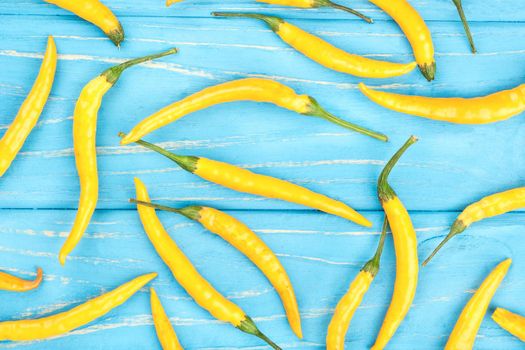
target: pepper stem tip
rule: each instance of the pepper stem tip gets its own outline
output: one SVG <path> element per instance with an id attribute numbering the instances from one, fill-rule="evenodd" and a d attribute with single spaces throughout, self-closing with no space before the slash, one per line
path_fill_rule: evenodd
<path id="1" fill-rule="evenodd" d="M 177 48 L 171 48 L 171 49 L 155 54 L 140 57 L 133 59 L 128 60 L 122 63 L 112 67 L 104 71 L 101 75 L 105 76 L 107 81 L 111 84 L 115 84 L 124 70 L 132 66 L 152 60 L 158 58 L 159 58 L 179 52 Z"/>
<path id="2" fill-rule="evenodd" d="M 436 67 L 436 62 L 433 62 L 429 64 L 428 63 L 422 64 L 419 65 L 419 69 L 423 75 L 427 80 L 429 82 L 433 81 L 435 79 Z"/>
<path id="3" fill-rule="evenodd" d="M 465 15 L 461 0 L 452 0 L 456 7 L 461 20 L 470 46 L 471 51 L 473 54 L 477 53 L 477 52 L 469 25 Z"/>
<path id="4" fill-rule="evenodd" d="M 257 13 L 244 13 L 238 12 L 240 13 L 230 12 L 212 12 L 211 15 L 217 17 L 231 17 L 248 18 L 252 18 L 264 21 L 274 32 L 278 31 L 279 27 L 284 21 L 284 20 L 280 18 L 275 16 L 271 16 Z"/>
<path id="5" fill-rule="evenodd" d="M 388 220 L 385 214 L 379 244 L 373 257 L 363 266 L 362 270 L 370 273 L 374 277 L 376 276 L 379 270 L 381 256 L 384 247 L 384 243 L 386 238 L 386 234 L 388 226 Z"/>
<path id="6" fill-rule="evenodd" d="M 391 171 L 405 151 L 413 144 L 417 142 L 418 138 L 416 136 L 412 135 L 403 145 L 392 157 L 387 163 L 383 169 L 379 177 L 378 182 L 378 195 L 381 201 L 384 201 L 389 199 L 395 195 L 395 193 L 388 183 L 388 178 Z"/>
<path id="7" fill-rule="evenodd" d="M 366 128 L 342 119 L 330 113 L 323 108 L 321 106 L 314 98 L 310 96 L 310 108 L 309 112 L 303 114 L 312 116 L 316 116 L 348 129 L 376 139 L 384 142 L 388 142 L 388 136 L 383 134 Z"/>
<path id="8" fill-rule="evenodd" d="M 249 334 L 254 335 L 263 340 L 274 349 L 277 350 L 283 350 L 259 330 L 253 321 L 249 316 L 246 316 L 246 317 L 240 324 L 237 328 L 244 332 Z"/>
<path id="9" fill-rule="evenodd" d="M 459 234 L 465 230 L 467 226 L 460 220 L 456 220 L 453 224 L 448 234 L 447 235 L 427 258 L 422 264 L 422 266 L 426 266 L 430 261 L 445 244 L 452 238 L 458 234 Z"/>
<path id="10" fill-rule="evenodd" d="M 352 14 L 360 18 L 368 23 L 373 23 L 373 20 L 369 17 L 365 15 L 360 12 L 348 7 L 333 2 L 329 0 L 318 0 L 318 3 L 322 6 L 330 7 L 336 9 L 344 11 Z"/>

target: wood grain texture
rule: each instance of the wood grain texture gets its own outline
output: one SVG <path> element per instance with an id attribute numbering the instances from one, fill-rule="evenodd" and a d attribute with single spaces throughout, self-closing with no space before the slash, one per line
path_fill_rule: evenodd
<path id="1" fill-rule="evenodd" d="M 57 262 L 57 252 L 71 223 L 63 211 L 2 210 L 0 214 L 1 227 L 0 268 L 27 277 L 33 274 L 36 266 L 42 266 L 47 275 L 40 289 L 24 294 L 1 293 L 3 302 L 0 311 L 0 319 L 15 319 L 40 316 L 64 309 L 112 288 L 138 274 L 154 271 L 160 273 L 153 285 L 158 292 L 186 349 L 262 349 L 262 344 L 257 340 L 213 319 L 196 305 L 178 285 L 156 254 L 141 227 L 138 215 L 134 210 L 97 210 L 89 232 L 63 269 Z M 323 349 L 326 329 L 335 305 L 361 267 L 372 255 L 379 238 L 378 230 L 360 230 L 329 215 L 307 212 L 229 212 L 248 224 L 276 253 L 287 270 L 296 290 L 304 327 L 305 342 L 298 342 L 287 324 L 278 296 L 260 272 L 242 255 L 219 238 L 183 217 L 168 213 L 158 214 L 168 231 L 204 275 L 220 291 L 240 305 L 260 324 L 260 328 L 285 348 L 308 349 Z M 525 285 L 521 273 L 525 267 L 525 245 L 515 243 L 523 241 L 525 215 L 516 213 L 479 223 L 457 238 L 427 267 L 421 269 L 420 284 L 413 307 L 391 344 L 390 349 L 438 349 L 443 347 L 461 309 L 490 270 L 505 257 L 513 257 L 514 264 L 491 305 L 506 307 L 523 313 L 522 292 Z M 158 348 L 150 315 L 147 293 L 145 289 L 131 300 L 99 321 L 63 337 L 45 342 L 25 343 L 0 343 L 0 348 L 48 349 L 97 348 L 103 344 L 106 349 L 131 349 Z M 385 313 L 392 290 L 395 265 L 391 237 L 388 238 L 380 272 L 357 312 L 347 337 L 347 348 L 364 349 L 371 345 Z M 446 232 L 455 213 L 412 213 L 417 234 L 420 259 L 425 257 Z M 487 314 L 477 338 L 476 349 L 522 349 L 522 344 L 497 326 Z M 375 212 L 366 212 L 377 228 L 381 226 L 382 214 Z"/>
<path id="2" fill-rule="evenodd" d="M 197 200 L 223 208 L 302 209 L 295 206 L 232 192 L 179 171 L 171 162 L 136 146 L 119 147 L 117 132 L 130 130 L 141 119 L 168 104 L 212 84 L 249 76 L 273 77 L 301 92 L 314 96 L 333 113 L 388 134 L 392 141 L 387 144 L 353 133 L 321 120 L 303 116 L 269 105 L 245 102 L 220 105 L 191 115 L 150 135 L 147 139 L 182 153 L 208 157 L 250 168 L 255 171 L 287 179 L 347 202 L 358 209 L 378 210 L 374 184 L 384 162 L 411 133 L 420 136 L 421 142 L 410 151 L 392 175 L 392 182 L 411 210 L 460 210 L 468 203 L 492 192 L 522 185 L 525 168 L 521 148 L 515 146 L 525 134 L 521 116 L 497 124 L 478 126 L 464 126 L 441 123 L 395 113 L 375 105 L 359 93 L 356 86 L 360 79 L 327 70 L 288 48 L 259 22 L 246 20 L 134 17 L 123 18 L 129 38 L 120 52 L 95 29 L 71 17 L 3 16 L 1 20 L 0 65 L 4 68 L 0 80 L 0 121 L 6 128 L 29 89 L 37 70 L 47 34 L 52 33 L 56 36 L 60 58 L 56 83 L 39 125 L 31 135 L 20 156 L 0 183 L 0 207 L 74 208 L 77 204 L 78 186 L 72 150 L 71 119 L 76 98 L 84 85 L 107 67 L 126 58 L 163 50 L 171 46 L 180 47 L 180 54 L 128 70 L 105 98 L 100 114 L 98 139 L 101 175 L 101 194 L 99 208 L 126 208 L 124 192 L 132 190 L 130 177 L 139 173 L 156 186 L 164 189 L 163 198 L 175 203 Z M 450 23 L 431 23 L 437 46 L 438 78 L 430 85 L 417 71 L 399 79 L 367 80 L 369 84 L 396 91 L 437 96 L 476 96 L 515 86 L 523 82 L 525 74 L 521 61 L 525 54 L 525 42 L 516 39 L 525 36 L 525 28 L 520 24 L 484 23 L 479 28 L 485 33 L 476 37 L 481 53 L 475 56 L 469 54 L 461 30 Z M 396 26 L 387 22 L 369 26 L 353 21 L 326 21 L 321 31 L 317 21 L 294 21 L 340 46 L 360 53 L 397 61 L 411 60 L 410 48 Z"/>
<path id="3" fill-rule="evenodd" d="M 97 28 L 58 8 L 38 0 L 0 2 L 0 136 L 9 125 L 38 72 L 48 33 L 54 35 L 60 55 L 56 82 L 44 113 L 11 169 L 0 180 L 0 269 L 25 277 L 33 277 L 37 266 L 43 267 L 46 275 L 41 289 L 24 294 L 1 293 L 0 320 L 42 316 L 68 308 L 115 287 L 141 273 L 160 272 L 154 284 L 185 349 L 265 349 L 259 341 L 211 318 L 177 285 L 150 245 L 128 198 L 134 196 L 133 177 L 138 175 L 147 185 L 153 198 L 172 205 L 203 204 L 225 209 L 252 227 L 278 255 L 294 283 L 303 319 L 305 341 L 298 341 L 289 329 L 277 294 L 252 264 L 225 242 L 188 220 L 168 213 L 159 213 L 169 232 L 215 287 L 244 308 L 257 322 L 263 331 L 286 349 L 323 349 L 326 329 L 335 305 L 376 246 L 382 216 L 376 196 L 376 179 L 386 160 L 411 133 L 420 136 L 420 142 L 407 152 L 392 174 L 390 181 L 412 214 L 419 241 L 419 258 L 425 258 L 445 234 L 461 208 L 485 195 L 524 184 L 523 115 L 504 122 L 483 126 L 450 125 L 390 112 L 372 104 L 356 89 L 360 79 L 325 69 L 290 49 L 258 21 L 210 18 L 211 10 L 251 10 L 280 15 L 350 52 L 403 63 L 413 59 L 411 49 L 396 24 L 365 0 L 341 1 L 377 19 L 373 26 L 331 9 L 301 10 L 262 5 L 249 0 L 211 1 L 185 1 L 166 9 L 164 1 L 128 0 L 104 0 L 121 19 L 128 37 L 119 51 Z M 172 162 L 135 146 L 119 147 L 117 132 L 130 130 L 141 119 L 164 106 L 212 84 L 245 77 L 270 77 L 312 96 L 336 115 L 389 134 L 392 142 L 385 144 L 347 131 L 317 119 L 302 116 L 268 105 L 245 102 L 218 106 L 193 114 L 148 136 L 148 140 L 184 154 L 199 155 L 236 164 L 261 173 L 280 177 L 347 202 L 373 221 L 375 229 L 364 229 L 344 220 L 289 204 L 232 192 L 179 170 Z M 437 80 L 429 85 L 417 71 L 398 79 L 364 80 L 367 84 L 388 90 L 433 96 L 478 96 L 524 83 L 525 29 L 525 2 L 517 0 L 463 1 L 480 54 L 472 56 L 451 0 L 412 1 L 428 22 L 434 38 L 438 68 Z M 412 309 L 388 349 L 429 350 L 442 349 L 460 311 L 484 277 L 499 261 L 511 256 L 515 261 L 492 304 L 523 313 L 524 230 L 525 214 L 517 212 L 478 223 L 452 241 L 420 275 L 420 286 Z M 78 180 L 74 164 L 71 133 L 74 104 L 83 85 L 108 67 L 129 58 L 167 49 L 175 45 L 181 51 L 176 55 L 129 69 L 104 99 L 99 119 L 98 147 L 101 190 L 99 205 L 88 231 L 64 268 L 58 265 L 57 253 L 71 227 L 79 195 Z M 154 333 L 146 288 L 129 301 L 100 320 L 67 335 L 49 341 L 16 343 L 0 342 L 0 348 L 43 349 L 159 349 Z M 367 349 L 372 345 L 391 296 L 395 269 L 392 242 L 388 239 L 380 273 L 356 315 L 347 338 L 347 349 Z M 521 349 L 524 345 L 497 326 L 487 315 L 480 330 L 475 349 Z"/>
<path id="4" fill-rule="evenodd" d="M 314 11 L 275 6 L 258 3 L 254 0 L 230 0 L 226 1 L 200 0 L 186 0 L 166 8 L 164 0 L 136 0 L 132 1 L 120 0 L 113 0 L 104 2 L 119 16 L 144 16 L 177 17 L 198 17 L 207 16 L 212 11 L 252 11 L 256 10 L 292 18 L 333 19 L 347 19 L 359 21 L 359 19 L 343 12 L 330 9 L 319 9 Z M 488 2 L 469 0 L 463 0 L 465 10 L 469 18 L 473 21 L 525 21 L 525 4 L 517 0 L 495 0 Z M 456 10 L 451 0 L 414 0 L 410 2 L 419 11 L 426 20 L 460 21 Z M 34 14 L 57 15 L 72 15 L 40 0 L 25 0 L 22 7 L 18 0 L 3 0 L 0 4 L 0 13 L 20 15 Z M 366 14 L 377 20 L 389 20 L 388 16 L 379 9 L 366 0 L 340 0 L 339 3 L 349 6 Z"/>

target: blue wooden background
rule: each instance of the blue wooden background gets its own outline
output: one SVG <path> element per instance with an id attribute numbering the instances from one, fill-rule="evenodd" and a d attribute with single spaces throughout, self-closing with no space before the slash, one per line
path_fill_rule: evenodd
<path id="1" fill-rule="evenodd" d="M 401 62 L 412 60 L 411 49 L 395 23 L 365 0 L 341 1 L 376 19 L 372 26 L 344 13 L 328 9 L 304 10 L 266 6 L 249 0 L 211 1 L 186 1 L 166 9 L 162 0 L 105 0 L 122 21 L 128 37 L 119 51 L 95 27 L 62 10 L 38 0 L 0 0 L 0 130 L 6 130 L 36 76 L 49 33 L 55 36 L 60 57 L 55 85 L 43 115 L 14 164 L 0 182 L 0 269 L 30 278 L 38 265 L 45 269 L 45 281 L 38 290 L 23 294 L 1 293 L 0 320 L 42 316 L 68 308 L 116 286 L 141 273 L 159 271 L 154 283 L 185 349 L 263 349 L 263 343 L 217 321 L 199 307 L 177 285 L 148 242 L 135 211 L 126 199 L 134 195 L 133 176 L 139 176 L 147 185 L 153 198 L 172 205 L 203 204 L 227 210 L 253 228 L 279 256 L 296 287 L 305 335 L 304 341 L 296 340 L 289 328 L 276 293 L 257 269 L 232 247 L 188 220 L 165 212 L 159 214 L 172 236 L 215 287 L 244 308 L 259 323 L 260 328 L 284 348 L 322 349 L 332 310 L 360 268 L 376 247 L 382 215 L 376 196 L 376 179 L 386 160 L 411 133 L 419 136 L 421 141 L 408 151 L 391 176 L 391 183 L 411 212 L 418 235 L 420 258 L 424 258 L 443 237 L 460 209 L 481 196 L 524 184 L 525 169 L 523 116 L 486 126 L 451 125 L 394 113 L 374 105 L 356 90 L 360 79 L 324 69 L 287 47 L 261 23 L 251 20 L 227 20 L 208 17 L 212 10 L 256 10 L 282 16 L 350 52 Z M 392 142 L 385 144 L 344 130 L 321 120 L 300 116 L 270 105 L 241 103 L 218 106 L 189 116 L 150 135 L 148 139 L 185 154 L 199 155 L 234 163 L 261 173 L 282 177 L 347 202 L 374 221 L 374 229 L 364 229 L 342 219 L 281 202 L 235 193 L 183 172 L 167 160 L 135 146 L 119 147 L 117 132 L 130 130 L 138 121 L 163 106 L 210 85 L 239 77 L 270 77 L 315 97 L 335 114 L 388 134 Z M 525 81 L 525 3 L 521 0 L 463 1 L 480 54 L 471 55 L 455 9 L 450 0 L 412 0 L 433 32 L 438 70 L 437 79 L 430 85 L 417 71 L 396 79 L 364 80 L 368 84 L 388 90 L 436 96 L 476 96 L 515 86 Z M 477 224 L 455 240 L 424 270 L 413 307 L 388 348 L 395 349 L 442 349 L 461 309 L 488 272 L 506 256 L 515 261 L 492 304 L 524 313 L 525 213 L 516 212 Z M 57 253 L 71 227 L 80 190 L 74 163 L 71 132 L 73 107 L 83 85 L 106 68 L 125 59 L 174 47 L 181 49 L 179 54 L 128 70 L 106 96 L 100 113 L 98 144 L 102 198 L 87 233 L 63 269 L 58 263 Z M 152 324 L 146 288 L 127 303 L 88 326 L 58 338 L 42 342 L 0 343 L 0 348 L 47 349 L 159 349 Z M 372 345 L 389 302 L 395 271 L 392 243 L 389 237 L 381 271 L 355 317 L 347 337 L 347 348 L 366 349 Z M 476 349 L 522 349 L 523 344 L 499 328 L 487 315 L 478 334 Z"/>

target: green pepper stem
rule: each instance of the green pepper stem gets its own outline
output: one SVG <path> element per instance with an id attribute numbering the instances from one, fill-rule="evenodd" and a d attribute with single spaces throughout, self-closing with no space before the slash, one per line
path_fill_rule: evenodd
<path id="1" fill-rule="evenodd" d="M 452 238 L 458 234 L 462 233 L 466 228 L 466 225 L 460 220 L 456 220 L 451 227 L 451 228 L 448 234 L 434 250 L 429 256 L 422 264 L 422 266 L 426 266 L 428 263 L 445 244 Z"/>
<path id="2" fill-rule="evenodd" d="M 246 317 L 237 328 L 244 332 L 249 334 L 254 335 L 263 340 L 268 344 L 274 349 L 277 350 L 281 350 L 281 348 L 271 340 L 259 330 L 253 321 L 249 316 L 246 316 Z"/>
<path id="3" fill-rule="evenodd" d="M 436 69 L 436 62 L 433 62 L 429 64 L 426 63 L 421 65 L 418 65 L 419 68 L 424 77 L 430 82 L 434 80 L 435 79 Z"/>
<path id="4" fill-rule="evenodd" d="M 134 204 L 145 206 L 156 209 L 175 213 L 180 214 L 192 220 L 199 220 L 200 216 L 199 213 L 202 207 L 198 206 L 190 206 L 182 208 L 175 208 L 167 206 L 161 205 L 155 203 L 143 201 L 132 198 L 128 200 L 131 203 L 136 203 Z"/>
<path id="5" fill-rule="evenodd" d="M 122 63 L 118 65 L 112 67 L 103 72 L 101 75 L 105 76 L 107 81 L 111 84 L 115 84 L 124 70 L 132 66 L 148 61 L 158 58 L 177 53 L 177 48 L 173 48 L 166 51 L 156 54 L 141 57 L 129 60 Z"/>
<path id="6" fill-rule="evenodd" d="M 264 21 L 270 27 L 272 31 L 276 32 L 279 30 L 279 26 L 285 21 L 280 18 L 275 16 L 271 16 L 255 13 L 243 13 L 221 12 L 212 12 L 211 15 L 217 17 L 229 17 L 248 18 L 252 18 Z"/>
<path id="7" fill-rule="evenodd" d="M 378 181 L 378 195 L 381 202 L 387 201 L 392 198 L 396 195 L 394 191 L 388 183 L 388 177 L 391 171 L 397 162 L 406 150 L 413 144 L 418 141 L 417 137 L 412 135 L 396 153 L 392 157 L 385 166 L 380 175 Z"/>
<path id="8" fill-rule="evenodd" d="M 386 216 L 385 216 L 380 237 L 380 240 L 374 256 L 363 266 L 362 271 L 366 271 L 370 273 L 374 277 L 376 276 L 379 270 L 381 256 L 383 251 L 385 239 L 386 239 L 386 234 L 388 226 L 388 220 Z"/>
<path id="9" fill-rule="evenodd" d="M 107 35 L 109 38 L 114 44 L 116 46 L 120 49 L 120 45 L 123 40 L 124 40 L 124 36 L 125 36 L 123 28 L 120 22 L 119 21 L 117 29 L 114 30 L 107 33 Z"/>
<path id="10" fill-rule="evenodd" d="M 452 0 L 456 7 L 464 27 L 469 43 L 471 50 L 471 52 L 475 54 L 477 52 L 472 35 L 470 29 L 468 22 L 466 18 L 462 4 L 462 0 Z"/>
<path id="11" fill-rule="evenodd" d="M 320 105 L 313 97 L 310 97 L 310 110 L 304 115 L 316 116 L 346 128 L 382 141 L 387 143 L 388 137 L 382 133 L 376 132 L 347 121 L 335 116 L 324 109 Z"/>
<path id="12" fill-rule="evenodd" d="M 369 17 L 368 17 L 361 13 L 351 8 L 333 2 L 329 0 L 317 0 L 315 1 L 316 7 L 330 7 L 336 9 L 342 10 L 346 12 L 350 13 L 362 19 L 368 23 L 373 23 L 373 20 Z"/>
<path id="13" fill-rule="evenodd" d="M 197 163 L 199 158 L 194 156 L 187 156 L 175 154 L 168 151 L 156 145 L 150 143 L 143 140 L 139 140 L 134 142 L 151 150 L 152 150 L 170 159 L 178 164 L 183 169 L 192 173 L 197 169 Z M 126 136 L 126 134 L 122 132 L 119 132 L 118 136 L 122 138 Z"/>

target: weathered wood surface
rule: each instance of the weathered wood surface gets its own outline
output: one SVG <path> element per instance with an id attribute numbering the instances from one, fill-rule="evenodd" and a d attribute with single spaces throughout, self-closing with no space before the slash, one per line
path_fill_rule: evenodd
<path id="1" fill-rule="evenodd" d="M 131 176 L 140 174 L 164 190 L 164 198 L 176 203 L 197 200 L 224 208 L 294 209 L 298 207 L 233 192 L 205 182 L 181 171 L 169 161 L 135 146 L 119 147 L 117 132 L 130 130 L 141 119 L 168 104 L 212 84 L 249 76 L 272 77 L 316 98 L 333 113 L 388 134 L 392 140 L 388 145 L 359 135 L 318 119 L 301 116 L 274 106 L 247 102 L 221 105 L 191 115 L 146 137 L 182 153 L 204 156 L 248 167 L 255 171 L 288 179 L 341 199 L 360 209 L 379 209 L 375 196 L 375 181 L 384 162 L 409 134 L 417 134 L 422 141 L 409 152 L 393 175 L 396 187 L 412 210 L 457 210 L 486 194 L 523 184 L 525 165 L 521 147 L 517 147 L 525 132 L 521 116 L 497 124 L 478 126 L 452 125 L 394 113 L 370 103 L 356 88 L 360 79 L 327 70 L 288 48 L 259 22 L 246 20 L 140 17 L 122 18 L 129 37 L 119 52 L 91 26 L 70 17 L 30 16 L 3 16 L 1 20 L 0 63 L 1 123 L 7 127 L 31 85 L 38 68 L 47 34 L 54 34 L 61 54 L 56 85 L 39 125 L 32 134 L 21 155 L 0 183 L 0 207 L 20 207 L 73 208 L 77 205 L 78 185 L 74 164 L 71 133 L 74 104 L 82 87 L 107 67 L 123 59 L 178 46 L 180 54 L 129 70 L 106 96 L 99 117 L 99 145 L 101 177 L 100 208 L 126 208 L 124 189 L 131 190 Z M 469 54 L 460 28 L 450 23 L 435 22 L 430 24 L 436 40 L 439 75 L 431 85 L 417 72 L 396 79 L 368 80 L 369 84 L 399 91 L 437 96 L 477 96 L 516 86 L 523 82 L 525 75 L 522 63 L 525 51 L 525 27 L 520 24 L 482 23 L 476 39 L 482 53 L 474 57 Z M 304 27 L 318 33 L 335 44 L 362 54 L 375 55 L 397 61 L 411 60 L 410 48 L 394 23 L 383 22 L 370 27 L 355 21 L 325 21 L 321 31 L 318 21 L 295 21 Z"/>
<path id="2" fill-rule="evenodd" d="M 196 0 L 183 1 L 168 8 L 164 6 L 165 1 L 136 0 L 132 1 L 120 0 L 112 0 L 106 2 L 118 16 L 126 16 L 197 17 L 207 16 L 212 11 L 222 10 L 231 11 L 260 11 L 288 17 L 322 19 L 341 19 L 360 20 L 343 12 L 330 9 L 319 9 L 314 11 L 275 6 L 259 3 L 253 0 L 230 0 L 226 1 Z M 470 21 L 482 21 L 486 22 L 495 21 L 525 21 L 525 4 L 518 0 L 496 0 L 488 2 L 476 1 L 471 0 L 467 1 L 463 0 L 465 11 Z M 22 3 L 15 0 L 3 0 L 0 4 L 0 13 L 20 15 L 37 14 L 71 16 L 65 11 L 56 9 L 54 6 L 39 0 L 27 0 Z M 410 2 L 419 11 L 426 20 L 459 21 L 459 18 L 451 0 L 414 0 Z M 349 6 L 366 14 L 377 20 L 389 20 L 388 16 L 368 1 L 364 0 L 340 0 L 339 3 Z"/>
<path id="3" fill-rule="evenodd" d="M 225 324 L 220 324 L 196 305 L 176 283 L 153 249 L 141 227 L 136 211 L 104 210 L 97 212 L 88 234 L 63 269 L 57 262 L 57 252 L 71 224 L 62 211 L 2 210 L 0 214 L 1 229 L 0 268 L 28 277 L 41 265 L 48 274 L 41 289 L 25 294 L 2 293 L 1 319 L 15 319 L 40 316 L 68 308 L 115 286 L 141 273 L 159 271 L 159 277 L 153 282 L 186 349 L 258 349 L 261 343 Z M 298 341 L 288 327 L 280 302 L 273 288 L 247 259 L 221 239 L 186 219 L 170 213 L 160 213 L 160 217 L 170 234 L 216 288 L 240 305 L 260 324 L 262 330 L 285 348 L 306 349 L 322 349 L 327 326 L 335 305 L 361 267 L 371 256 L 377 245 L 378 234 L 377 230 L 362 230 L 331 216 L 307 212 L 237 212 L 229 212 L 250 225 L 276 253 L 287 270 L 295 287 L 304 325 L 305 341 Z M 500 261 L 511 256 L 515 262 L 491 305 L 506 307 L 524 313 L 522 295 L 525 287 L 522 272 L 525 266 L 523 236 L 524 214 L 509 214 L 474 226 L 465 234 L 457 238 L 427 267 L 421 269 L 421 281 L 413 307 L 391 344 L 390 349 L 439 349 L 443 347 L 461 309 L 488 272 Z M 147 289 L 96 323 L 55 340 L 33 343 L 0 343 L 0 348 L 55 349 L 87 348 L 126 349 L 158 349 L 150 316 Z M 348 349 L 364 349 L 371 346 L 387 307 L 392 290 L 395 264 L 391 238 L 387 239 L 381 270 L 353 321 L 346 340 Z M 424 258 L 443 236 L 454 217 L 454 213 L 413 213 L 413 219 L 418 235 L 420 259 Z M 478 337 L 475 349 L 522 349 L 522 344 L 499 328 L 487 314 Z M 380 212 L 365 213 L 380 227 L 382 218 Z"/>
<path id="4" fill-rule="evenodd" d="M 226 209 L 247 223 L 276 251 L 293 279 L 304 320 L 305 342 L 297 341 L 288 328 L 278 297 L 263 276 L 238 252 L 197 225 L 174 215 L 160 213 L 164 224 L 201 271 L 223 293 L 237 302 L 260 323 L 262 330 L 285 348 L 324 348 L 325 331 L 335 304 L 376 246 L 382 216 L 376 196 L 376 179 L 385 161 L 411 133 L 420 136 L 420 142 L 408 151 L 393 173 L 390 180 L 412 214 L 418 232 L 420 259 L 425 257 L 444 235 L 460 209 L 484 195 L 524 184 L 523 115 L 501 123 L 484 126 L 456 126 L 393 113 L 372 104 L 357 91 L 358 78 L 329 71 L 290 49 L 262 24 L 252 20 L 211 19 L 211 10 L 256 10 L 282 16 L 348 51 L 404 63 L 412 59 L 411 49 L 397 26 L 365 0 L 343 1 L 377 20 L 370 26 L 348 15 L 331 9 L 301 10 L 268 6 L 245 0 L 183 2 L 167 9 L 161 1 L 106 0 L 123 22 L 128 37 L 119 51 L 94 26 L 40 0 L 2 0 L 0 8 L 0 134 L 6 129 L 35 80 L 49 33 L 55 36 L 60 56 L 56 82 L 46 109 L 17 160 L 0 182 L 0 269 L 29 278 L 40 265 L 47 275 L 41 289 L 25 294 L 2 293 L 1 319 L 36 317 L 68 308 L 112 288 L 143 272 L 158 271 L 160 276 L 154 283 L 186 349 L 260 349 L 261 342 L 216 321 L 196 306 L 177 285 L 148 242 L 128 198 L 134 195 L 133 176 L 143 178 L 154 198 L 173 205 L 200 203 Z M 273 78 L 315 98 L 335 114 L 388 134 L 392 141 L 386 145 L 319 120 L 300 116 L 273 106 L 246 102 L 217 106 L 189 116 L 146 137 L 177 152 L 224 160 L 262 173 L 284 178 L 348 202 L 374 221 L 375 229 L 362 229 L 346 221 L 289 204 L 232 192 L 185 173 L 167 160 L 135 146 L 119 147 L 117 132 L 130 130 L 139 120 L 167 104 L 215 83 L 252 76 Z M 463 0 L 480 53 L 472 57 L 453 6 L 450 0 L 413 1 L 433 31 L 439 77 L 430 85 L 416 72 L 396 79 L 364 80 L 370 85 L 406 93 L 439 96 L 478 96 L 524 83 L 525 29 L 525 2 L 516 0 L 482 1 Z M 463 305 L 490 270 L 507 256 L 515 261 L 493 304 L 523 313 L 524 213 L 514 213 L 478 224 L 452 242 L 421 275 L 421 284 L 413 307 L 389 349 L 442 349 Z M 99 117 L 99 163 L 102 189 L 98 209 L 85 237 L 64 268 L 58 265 L 57 253 L 73 222 L 79 191 L 73 155 L 71 133 L 74 104 L 82 87 L 106 68 L 125 59 L 162 50 L 176 45 L 181 53 L 128 70 L 105 98 Z M 147 289 L 99 321 L 56 340 L 30 343 L 0 343 L 0 348 L 55 349 L 131 349 L 158 348 L 151 321 Z M 391 295 L 394 272 L 393 248 L 389 238 L 380 273 L 352 323 L 346 347 L 363 350 L 371 346 Z M 476 349 L 520 349 L 524 345 L 495 325 L 487 314 L 477 340 Z"/>

